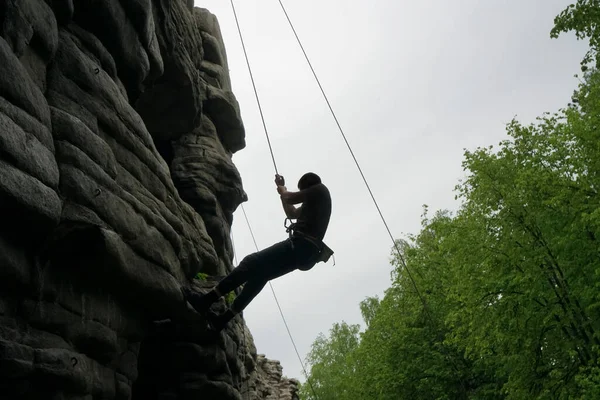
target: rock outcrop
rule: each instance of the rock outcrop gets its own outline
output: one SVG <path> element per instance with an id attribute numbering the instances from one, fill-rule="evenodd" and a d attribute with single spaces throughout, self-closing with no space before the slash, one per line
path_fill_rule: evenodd
<path id="1" fill-rule="evenodd" d="M 299 400 L 299 382 L 294 379 L 290 379 L 283 376 L 283 369 L 279 361 L 270 360 L 260 353 L 256 358 L 256 367 L 249 377 L 248 384 L 250 388 L 251 399 L 256 400 Z"/>
<path id="2" fill-rule="evenodd" d="M 240 399 L 258 369 L 263 368 L 244 321 L 240 319 L 218 337 L 206 337 L 203 319 L 185 309 L 180 287 L 191 285 L 198 290 L 211 283 L 192 282 L 198 272 L 220 277 L 232 269 L 233 252 L 229 236 L 234 210 L 247 198 L 231 156 L 246 145 L 239 107 L 232 91 L 224 45 L 216 17 L 187 0 L 6 0 L 0 2 L 0 271 L 0 391 L 2 399 Z"/>

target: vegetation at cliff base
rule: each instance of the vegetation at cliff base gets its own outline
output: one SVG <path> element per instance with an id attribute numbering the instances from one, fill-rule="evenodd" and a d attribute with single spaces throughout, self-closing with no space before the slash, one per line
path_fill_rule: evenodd
<path id="1" fill-rule="evenodd" d="M 465 153 L 463 166 L 468 175 L 455 189 L 461 204 L 458 210 L 432 212 L 424 207 L 421 232 L 398 242 L 402 257 L 394 252 L 392 285 L 382 298 L 366 298 L 360 306 L 366 328 L 341 322 L 334 324 L 329 333 L 318 336 L 307 357 L 310 384 L 302 385 L 302 399 L 320 400 L 475 399 L 600 399 L 600 197 L 600 74 L 597 70 L 600 16 L 600 1 L 580 0 L 556 17 L 552 37 L 573 29 L 580 38 L 590 39 L 590 50 L 582 63 L 583 76 L 571 102 L 564 109 L 541 116 L 534 124 L 524 125 L 515 119 L 507 125 L 507 139 L 497 147 L 483 147 Z"/>

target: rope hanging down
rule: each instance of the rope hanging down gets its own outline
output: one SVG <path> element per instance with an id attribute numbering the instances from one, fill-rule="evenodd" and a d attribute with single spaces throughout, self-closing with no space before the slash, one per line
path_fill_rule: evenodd
<path id="1" fill-rule="evenodd" d="M 273 287 L 269 280 L 269 285 L 278 308 L 286 329 L 295 351 L 302 368 L 312 392 L 315 399 L 318 399 L 313 386 L 301 357 L 298 350 L 292 335 L 279 302 Z M 257 252 L 259 249 L 255 237 L 245 210 L 242 203 L 241 207 L 254 244 Z"/>
<path id="2" fill-rule="evenodd" d="M 271 156 L 273 164 L 276 174 L 278 174 L 278 169 L 276 163 L 267 128 L 260 101 L 258 94 L 249 60 L 246 49 L 237 14 L 233 0 L 230 0 L 238 32 L 243 50 L 248 70 L 251 80 L 260 115 L 266 138 Z"/>
<path id="3" fill-rule="evenodd" d="M 318 86 L 342 137 L 350 153 L 359 172 L 384 225 L 396 251 L 400 261 L 403 267 L 407 272 L 413 286 L 423 305 L 425 311 L 430 319 L 432 319 L 425 299 L 421 293 L 412 274 L 409 269 L 394 237 L 380 208 L 356 157 L 348 141 L 344 131 L 317 75 L 292 22 L 282 1 L 278 0 L 282 10 L 287 20 L 299 46 L 318 85 Z"/>
<path id="4" fill-rule="evenodd" d="M 358 170 L 374 204 L 395 249 L 399 259 L 409 278 L 419 298 L 423 305 L 425 313 L 433 324 L 433 318 L 431 315 L 426 301 L 418 287 L 413 275 L 408 267 L 400 249 L 383 214 L 366 178 L 349 142 L 325 91 L 316 73 L 293 24 L 282 1 L 278 0 L 282 10 L 299 45 L 333 118 Z M 244 42 L 238 18 L 233 0 L 230 0 L 247 65 L 248 70 L 250 75 L 266 137 L 276 173 L 278 172 L 261 105 Z M 316 397 L 313 386 L 309 379 L 286 322 L 273 288 L 271 284 L 270 285 L 274 296 L 298 357 L 313 393 Z M 244 210 L 244 214 L 249 227 L 250 227 L 247 217 Z M 255 240 L 255 245 L 258 252 L 258 248 Z"/>
<path id="5" fill-rule="evenodd" d="M 258 94 L 245 44 L 236 11 L 234 1 L 230 0 L 230 2 L 244 54 L 248 70 L 251 80 L 261 119 L 267 141 L 273 164 L 276 174 L 279 174 L 268 132 L 262 108 Z M 288 334 L 294 348 L 296 354 L 311 390 L 315 399 L 319 399 L 318 398 L 296 345 L 275 292 L 270 281 L 269 285 L 278 308 Z M 255 246 L 257 252 L 259 250 L 257 243 L 245 210 L 242 203 L 241 207 Z"/>
<path id="6" fill-rule="evenodd" d="M 432 326 L 436 324 L 435 323 L 428 306 L 427 302 L 419 289 L 414 277 L 409 268 L 395 239 L 372 191 L 356 157 L 349 143 L 330 102 L 308 56 L 284 5 L 282 0 L 278 0 L 282 10 L 287 20 L 299 46 L 315 79 L 331 113 L 342 137 L 352 157 L 382 221 L 395 249 L 402 267 L 406 270 L 408 276 L 423 306 L 424 312 Z M 441 350 L 457 372 L 459 370 L 453 358 L 448 355 L 446 351 Z M 462 379 L 460 385 L 465 389 Z"/>

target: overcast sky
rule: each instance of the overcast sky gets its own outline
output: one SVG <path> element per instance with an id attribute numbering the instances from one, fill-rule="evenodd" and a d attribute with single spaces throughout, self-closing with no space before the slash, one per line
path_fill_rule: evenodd
<path id="1" fill-rule="evenodd" d="M 577 82 L 574 77 L 587 46 L 570 35 L 553 40 L 548 36 L 555 16 L 571 2 L 566 0 L 419 0 L 283 0 L 286 7 L 395 237 L 419 231 L 423 203 L 432 209 L 457 209 L 453 188 L 464 174 L 461 167 L 464 149 L 493 145 L 506 138 L 504 125 L 514 117 L 527 122 L 546 111 L 554 111 L 568 103 Z M 280 173 L 286 177 L 288 189 L 293 189 L 302 172 L 315 171 L 332 192 L 333 214 L 325 242 L 335 251 L 336 264 L 319 264 L 309 272 L 297 271 L 272 282 L 303 359 L 319 332 L 327 332 L 334 322 L 362 323 L 358 303 L 368 296 L 381 295 L 390 284 L 390 253 L 392 244 L 279 6 L 278 0 L 236 0 L 236 6 Z M 260 248 L 285 239 L 284 215 L 273 181 L 274 172 L 230 5 L 228 0 L 196 0 L 196 6 L 207 8 L 219 18 L 227 50 L 234 92 L 240 104 L 246 129 L 247 147 L 233 156 L 250 200 L 244 205 Z M 285 375 L 303 380 L 301 369 L 268 286 L 244 312 L 259 352 L 282 362 Z M 255 250 L 240 208 L 235 215 L 233 233 L 238 259 Z"/>

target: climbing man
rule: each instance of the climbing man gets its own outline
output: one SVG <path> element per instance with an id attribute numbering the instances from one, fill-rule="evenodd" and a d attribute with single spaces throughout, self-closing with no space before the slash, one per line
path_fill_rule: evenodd
<path id="1" fill-rule="evenodd" d="M 310 172 L 303 175 L 298 182 L 298 192 L 287 192 L 283 176 L 275 175 L 275 182 L 287 218 L 285 224 L 289 235 L 288 239 L 245 257 L 238 266 L 213 289 L 203 295 L 184 289 L 185 298 L 197 312 L 206 313 L 215 301 L 244 284 L 242 291 L 235 299 L 230 309 L 220 315 L 210 312 L 206 314 L 212 329 L 217 332 L 221 331 L 232 318 L 243 310 L 263 288 L 267 282 L 298 269 L 304 271 L 310 270 L 316 263 L 322 261 L 326 262 L 333 253 L 322 241 L 324 237 L 329 223 L 331 211 L 331 197 L 328 189 L 321 181 L 320 177 L 314 173 Z M 288 228 L 287 221 L 296 220 Z M 294 206 L 301 203 L 299 207 Z"/>

